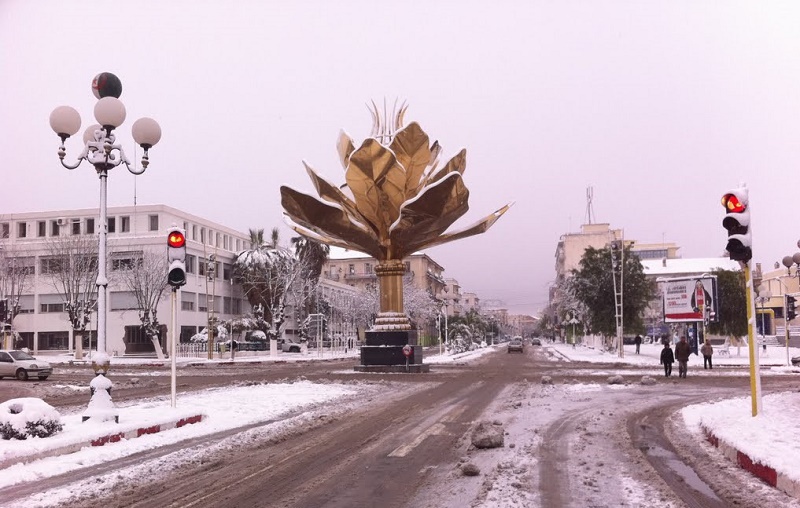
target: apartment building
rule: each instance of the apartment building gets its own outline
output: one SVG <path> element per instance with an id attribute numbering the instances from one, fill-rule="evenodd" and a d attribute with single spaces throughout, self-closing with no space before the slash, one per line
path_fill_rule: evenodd
<path id="1" fill-rule="evenodd" d="M 148 250 L 166 255 L 166 231 L 173 226 L 181 227 L 186 231 L 187 245 L 186 267 L 188 282 L 180 289 L 177 319 L 181 341 L 186 341 L 206 325 L 209 312 L 224 320 L 250 311 L 249 305 L 232 279 L 235 254 L 250 247 L 249 235 L 201 217 L 164 205 L 121 206 L 107 209 L 109 293 L 108 299 L 107 346 L 109 353 L 118 355 L 153 352 L 153 344 L 140 331 L 138 310 L 133 293 L 114 281 L 113 272 L 132 265 Z M 20 310 L 11 325 L 21 338 L 22 346 L 37 352 L 44 350 L 73 351 L 76 344 L 64 309 L 64 299 L 53 285 L 47 269 L 53 258 L 47 246 L 61 237 L 83 235 L 97 237 L 100 230 L 99 210 L 95 208 L 7 214 L 0 214 L 0 248 L 24 260 L 29 267 L 27 281 L 21 295 L 15 303 Z M 168 336 L 171 312 L 169 287 L 157 308 L 157 317 L 162 326 L 162 345 Z M 88 349 L 95 339 L 94 333 L 84 339 L 83 347 Z M 96 327 L 96 314 L 88 328 Z M 213 273 L 207 272 L 207 267 L 214 267 Z"/>
<path id="2" fill-rule="evenodd" d="M 347 284 L 361 290 L 365 290 L 372 285 L 377 285 L 377 276 L 374 271 L 375 267 L 378 263 L 376 259 L 361 253 L 332 247 L 328 262 L 322 272 L 322 279 L 326 279 Z M 428 291 L 435 296 L 440 295 L 446 286 L 443 276 L 444 268 L 426 254 L 416 253 L 404 259 L 406 276 L 411 278 L 415 287 Z"/>

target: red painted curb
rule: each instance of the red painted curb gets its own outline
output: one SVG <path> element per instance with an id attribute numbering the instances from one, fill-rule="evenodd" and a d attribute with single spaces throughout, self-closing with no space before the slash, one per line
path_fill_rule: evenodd
<path id="1" fill-rule="evenodd" d="M 793 480 L 777 473 L 775 469 L 765 464 L 757 463 L 750 457 L 725 441 L 721 441 L 714 433 L 704 426 L 700 425 L 707 441 L 722 452 L 724 456 L 736 463 L 741 468 L 770 485 L 794 497 L 798 498 L 798 491 Z"/>

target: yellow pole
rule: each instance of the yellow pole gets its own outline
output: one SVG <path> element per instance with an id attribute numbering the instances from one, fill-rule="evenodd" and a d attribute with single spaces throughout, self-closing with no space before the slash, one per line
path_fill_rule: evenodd
<path id="1" fill-rule="evenodd" d="M 745 274 L 746 284 L 747 317 L 748 335 L 748 343 L 750 363 L 751 398 L 752 414 L 753 417 L 757 416 L 761 406 L 761 396 L 760 375 L 758 362 L 756 357 L 757 351 L 755 345 L 754 320 L 755 311 L 754 307 L 753 288 L 750 266 L 746 263 L 743 263 L 743 269 Z"/>

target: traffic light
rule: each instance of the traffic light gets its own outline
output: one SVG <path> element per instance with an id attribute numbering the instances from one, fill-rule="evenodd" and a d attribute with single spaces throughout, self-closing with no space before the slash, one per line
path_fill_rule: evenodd
<path id="1" fill-rule="evenodd" d="M 786 320 L 789 321 L 795 319 L 796 315 L 796 300 L 794 296 L 790 295 L 786 295 Z"/>
<path id="2" fill-rule="evenodd" d="M 748 190 L 745 188 L 739 188 L 727 192 L 722 198 L 722 204 L 726 210 L 726 214 L 723 220 L 723 226 L 728 232 L 728 241 L 726 249 L 730 254 L 730 259 L 740 261 L 746 263 L 752 259 L 752 241 L 750 227 L 750 213 L 748 205 Z"/>
<path id="3" fill-rule="evenodd" d="M 186 284 L 186 269 L 185 265 L 186 251 L 186 241 L 184 229 L 174 227 L 168 230 L 167 244 L 168 248 L 168 260 L 169 264 L 168 277 L 168 282 L 174 289 Z"/>

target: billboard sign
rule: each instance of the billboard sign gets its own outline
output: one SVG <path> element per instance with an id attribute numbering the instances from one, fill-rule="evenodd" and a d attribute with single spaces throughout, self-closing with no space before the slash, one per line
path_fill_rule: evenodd
<path id="1" fill-rule="evenodd" d="M 664 280 L 661 284 L 663 299 L 664 321 L 668 323 L 673 322 L 701 322 L 706 321 L 717 322 L 717 284 L 716 277 L 704 276 L 706 277 L 696 277 Z"/>

